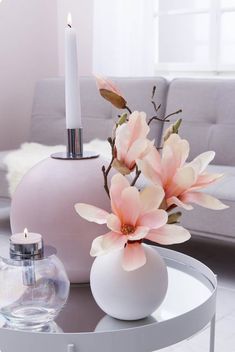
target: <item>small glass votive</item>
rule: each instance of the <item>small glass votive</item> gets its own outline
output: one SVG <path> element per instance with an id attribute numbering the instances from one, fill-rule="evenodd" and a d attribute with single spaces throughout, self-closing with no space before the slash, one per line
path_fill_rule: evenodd
<path id="1" fill-rule="evenodd" d="M 23 244 L 10 241 L 10 258 L 4 258 L 0 257 L 0 313 L 4 318 L 6 322 L 6 326 L 13 329 L 25 330 L 48 331 L 48 327 L 54 320 L 66 303 L 69 293 L 70 283 L 63 265 L 59 258 L 54 254 L 47 255 L 44 251 L 43 243 Z"/>

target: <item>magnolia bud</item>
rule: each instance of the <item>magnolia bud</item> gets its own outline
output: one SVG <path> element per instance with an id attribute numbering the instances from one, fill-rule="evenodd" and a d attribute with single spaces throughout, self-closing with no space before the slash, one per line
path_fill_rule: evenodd
<path id="1" fill-rule="evenodd" d="M 182 119 L 178 119 L 175 123 L 170 125 L 169 128 L 167 128 L 164 134 L 164 141 L 166 141 L 170 136 L 170 135 L 175 133 L 178 134 L 180 125 L 181 125 Z"/>
<path id="2" fill-rule="evenodd" d="M 119 119 L 117 123 L 119 125 L 121 125 L 127 122 L 127 113 L 122 114 L 119 118 Z"/>
<path id="3" fill-rule="evenodd" d="M 100 89 L 100 93 L 102 97 L 108 101 L 117 108 L 120 109 L 125 109 L 126 107 L 126 100 L 121 96 L 117 94 L 117 93 L 110 90 L 104 89 Z"/>

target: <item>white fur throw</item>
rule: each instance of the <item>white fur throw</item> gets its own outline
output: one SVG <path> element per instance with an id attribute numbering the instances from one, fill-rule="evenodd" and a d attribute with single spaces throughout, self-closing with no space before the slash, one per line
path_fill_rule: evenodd
<path id="1" fill-rule="evenodd" d="M 19 183 L 24 175 L 36 164 L 42 160 L 50 156 L 51 154 L 62 151 L 65 151 L 65 146 L 61 145 L 55 146 L 47 146 L 36 143 L 23 143 L 19 149 L 11 152 L 4 158 L 4 163 L 7 167 L 7 178 L 9 186 L 9 192 L 12 197 L 16 188 Z M 96 139 L 88 143 L 83 145 L 85 150 L 94 150 L 105 158 L 109 159 L 111 155 L 110 146 L 108 142 Z"/>

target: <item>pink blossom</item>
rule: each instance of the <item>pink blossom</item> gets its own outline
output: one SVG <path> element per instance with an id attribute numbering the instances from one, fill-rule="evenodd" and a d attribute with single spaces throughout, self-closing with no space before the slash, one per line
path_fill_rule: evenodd
<path id="1" fill-rule="evenodd" d="M 167 212 L 159 208 L 164 196 L 164 192 L 162 188 L 158 186 L 154 186 L 148 187 L 140 192 L 134 187 L 130 186 L 126 178 L 120 174 L 117 174 L 112 177 L 110 191 L 112 213 L 107 212 L 94 206 L 81 203 L 76 204 L 75 208 L 78 214 L 86 220 L 100 224 L 106 224 L 110 231 L 104 235 L 98 237 L 93 241 L 91 251 L 92 256 L 104 255 L 110 251 L 123 249 L 123 259 L 122 264 L 124 269 L 128 271 L 134 270 L 144 265 L 146 261 L 144 246 L 141 245 L 144 238 L 162 244 L 170 244 L 184 242 L 190 238 L 189 232 L 181 226 L 171 225 L 167 225 L 168 216 Z"/>
<path id="2" fill-rule="evenodd" d="M 150 130 L 150 129 L 146 121 L 146 114 L 143 112 L 134 111 L 129 117 L 128 122 L 121 125 L 117 127 L 116 132 L 115 145 L 116 157 L 114 161 L 113 166 L 120 172 L 125 175 L 131 172 L 134 168 L 136 164 L 136 159 L 142 159 L 151 149 L 153 145 L 154 141 L 151 141 L 146 138 Z"/>
<path id="3" fill-rule="evenodd" d="M 198 190 L 202 189 L 215 182 L 223 176 L 222 174 L 215 174 L 207 173 L 205 170 L 208 165 L 213 159 L 216 152 L 210 151 L 201 154 L 190 163 L 186 163 L 189 153 L 189 144 L 187 140 L 181 139 L 178 134 L 172 134 L 165 142 L 163 146 L 162 155 L 153 147 L 151 151 L 144 159 L 137 162 L 139 167 L 147 179 L 151 180 L 154 184 L 162 186 L 165 192 L 165 198 L 167 206 L 168 207 L 175 205 L 182 207 L 189 210 L 194 208 L 190 203 L 194 203 L 207 208 L 218 210 L 228 208 L 222 202 L 208 194 L 198 192 Z"/>
<path id="4" fill-rule="evenodd" d="M 98 88 L 102 97 L 107 100 L 111 103 L 116 107 L 120 109 L 125 109 L 126 107 L 126 101 L 123 96 L 119 89 L 115 86 L 113 82 L 107 79 L 100 76 L 95 76 L 97 85 Z"/>
<path id="5" fill-rule="evenodd" d="M 122 96 L 122 94 L 119 89 L 115 85 L 112 81 L 100 76 L 96 75 L 95 78 L 96 78 L 96 82 L 98 87 L 98 89 L 105 89 L 113 92 L 114 93 L 118 94 L 118 95 Z"/>

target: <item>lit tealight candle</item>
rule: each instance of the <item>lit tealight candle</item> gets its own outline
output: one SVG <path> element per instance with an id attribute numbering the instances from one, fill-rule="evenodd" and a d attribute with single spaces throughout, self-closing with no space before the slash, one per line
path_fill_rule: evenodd
<path id="1" fill-rule="evenodd" d="M 42 237 L 40 234 L 36 233 L 32 233 L 25 229 L 23 233 L 21 233 L 13 234 L 10 238 L 10 255 L 12 259 L 24 260 L 29 259 L 29 260 L 34 259 L 39 259 L 43 257 L 43 242 Z"/>
<path id="2" fill-rule="evenodd" d="M 27 228 L 25 228 L 23 233 L 21 233 L 13 234 L 10 239 L 11 241 L 11 243 L 18 244 L 34 244 L 42 242 L 42 237 L 40 234 L 36 233 L 32 233 L 28 232 Z"/>

